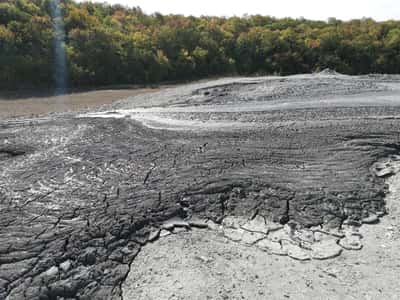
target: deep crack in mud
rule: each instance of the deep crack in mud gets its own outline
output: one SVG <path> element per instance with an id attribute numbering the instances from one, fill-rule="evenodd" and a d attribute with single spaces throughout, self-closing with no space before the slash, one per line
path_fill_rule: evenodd
<path id="1" fill-rule="evenodd" d="M 377 221 L 385 214 L 385 177 L 392 175 L 380 161 L 400 153 L 400 100 L 400 78 L 395 76 L 376 76 L 354 77 L 339 75 L 305 75 L 281 78 L 226 79 L 200 84 L 195 84 L 131 98 L 97 112 L 78 115 L 62 115 L 33 120 L 10 120 L 0 122 L 0 299 L 53 299 L 62 298 L 97 299 L 118 299 L 122 296 L 121 285 L 128 273 L 130 265 L 144 244 L 164 233 L 158 230 L 169 219 L 176 221 L 168 230 L 186 226 L 185 220 L 209 220 L 219 225 L 228 217 L 255 219 L 259 218 L 300 230 L 305 228 L 340 231 L 343 226 L 356 226 Z"/>

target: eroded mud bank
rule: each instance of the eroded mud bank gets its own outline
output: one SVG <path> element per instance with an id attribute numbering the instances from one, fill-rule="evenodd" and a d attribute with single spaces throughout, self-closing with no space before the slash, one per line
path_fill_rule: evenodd
<path id="1" fill-rule="evenodd" d="M 173 229 L 169 226 L 172 222 L 167 222 L 157 239 L 146 245 L 132 264 L 131 271 L 123 285 L 123 295 L 125 300 L 150 299 L 280 299 L 288 298 L 301 299 L 376 299 L 380 298 L 395 299 L 399 298 L 398 276 L 400 269 L 398 261 L 398 250 L 400 246 L 400 162 L 396 156 L 379 163 L 381 174 L 390 174 L 387 180 L 389 192 L 385 199 L 388 212 L 378 225 L 365 224 L 361 227 L 344 226 L 340 228 L 324 230 L 320 228 L 298 229 L 271 223 L 257 217 L 251 220 L 235 217 L 226 217 L 221 225 L 210 222 L 195 221 L 195 225 L 207 225 L 207 227 L 192 226 L 188 223 L 176 222 L 178 226 Z"/>
<path id="2" fill-rule="evenodd" d="M 219 224 L 231 217 L 275 222 L 285 228 L 337 230 L 345 226 L 355 226 L 376 221 L 386 213 L 385 201 L 386 185 L 384 167 L 375 163 L 400 152 L 398 90 L 394 88 L 399 83 L 397 78 L 311 75 L 277 78 L 227 79 L 138 96 L 104 109 L 101 115 L 63 115 L 35 120 L 2 121 L 0 125 L 0 275 L 0 298 L 17 299 L 54 299 L 58 297 L 86 299 L 119 299 L 122 295 L 121 286 L 129 271 L 130 266 L 140 249 L 167 220 L 199 218 Z"/>

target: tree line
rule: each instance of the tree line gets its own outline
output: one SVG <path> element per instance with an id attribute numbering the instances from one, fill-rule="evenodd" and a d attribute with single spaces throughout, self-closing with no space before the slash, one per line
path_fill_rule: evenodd
<path id="1" fill-rule="evenodd" d="M 314 72 L 326 68 L 330 68 L 342 73 L 351 74 L 380 73 L 400 73 L 400 21 L 377 22 L 372 19 L 353 20 L 345 22 L 332 18 L 325 22 L 290 18 L 279 19 L 260 15 L 237 17 L 187 17 L 179 15 L 146 14 L 139 8 L 130 8 L 121 6 L 95 3 L 77 3 L 71 0 L 60 0 L 65 32 L 65 41 L 63 45 L 66 55 L 68 81 L 71 86 L 119 84 L 145 84 L 166 81 L 185 80 L 204 77 L 231 74 L 279 74 L 283 75 Z M 52 0 L 6 0 L 0 2 L 0 87 L 5 88 L 51 86 L 55 85 L 55 57 L 54 44 L 58 33 L 54 29 L 54 21 L 52 11 Z"/>

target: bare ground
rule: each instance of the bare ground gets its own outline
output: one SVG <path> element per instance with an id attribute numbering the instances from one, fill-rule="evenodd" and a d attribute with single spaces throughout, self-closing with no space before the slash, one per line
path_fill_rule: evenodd
<path id="1" fill-rule="evenodd" d="M 378 225 L 365 225 L 397 217 L 385 201 L 388 192 L 386 180 L 398 170 L 386 165 L 385 160 L 400 154 L 400 79 L 395 76 L 352 76 L 316 74 L 288 77 L 230 78 L 178 87 L 149 94 L 137 95 L 90 113 L 49 115 L 38 118 L 1 120 L 0 125 L 0 290 L 0 299 L 124 299 L 122 285 L 128 277 L 133 288 L 125 285 L 128 295 L 134 299 L 140 291 L 158 300 L 162 295 L 154 295 L 143 282 L 130 280 L 148 268 L 136 256 L 143 254 L 151 258 L 157 246 L 165 253 L 180 245 L 189 249 L 172 265 L 167 257 L 159 264 L 175 277 L 174 269 L 184 268 L 180 261 L 198 268 L 198 272 L 187 277 L 204 274 L 204 266 L 220 263 L 215 274 L 228 289 L 229 274 L 241 273 L 243 278 L 237 297 L 253 297 L 256 290 L 266 293 L 269 280 L 294 294 L 312 298 L 312 291 L 300 281 L 290 284 L 268 270 L 283 268 L 285 276 L 293 270 L 322 292 L 324 285 L 333 299 L 344 290 L 355 293 L 358 285 L 365 290 L 369 280 L 360 281 L 356 272 L 369 273 L 370 264 L 380 265 L 378 271 L 387 281 L 388 287 L 374 286 L 388 297 L 398 297 L 398 292 L 393 279 L 398 271 L 394 261 L 396 250 L 390 250 L 380 257 L 364 252 L 375 248 L 374 231 L 369 235 L 368 228 L 382 228 Z M 192 234 L 170 236 L 151 245 L 160 235 L 205 226 L 192 221 L 196 219 L 206 220 L 215 231 L 194 232 L 193 244 L 185 242 Z M 339 267 L 339 273 L 328 271 L 326 286 L 315 275 L 320 273 L 315 266 L 330 267 L 329 262 L 350 265 Z M 214 243 L 208 248 L 213 258 L 200 258 L 203 264 L 193 263 L 192 251 L 203 251 L 201 244 L 209 239 Z M 223 268 L 247 250 L 254 256 L 246 266 L 239 258 L 224 280 Z M 375 232 L 382 238 L 391 231 L 398 237 L 398 228 L 395 222 L 393 228 Z M 184 297 L 188 286 L 198 284 L 200 291 L 205 282 L 194 280 L 182 288 Z M 218 253 L 233 253 L 231 258 L 218 258 Z M 333 279 L 347 278 L 344 287 Z M 220 285 L 207 281 L 215 292 Z M 134 283 L 142 285 L 142 291 L 136 290 Z M 315 262 L 330 257 L 334 259 L 326 262 Z M 235 225 L 243 220 L 253 223 Z M 259 288 L 255 289 L 252 282 L 258 282 Z M 229 297 L 224 290 L 220 297 Z"/>
<path id="2" fill-rule="evenodd" d="M 316 260 L 301 262 L 285 256 L 270 253 L 255 246 L 233 241 L 221 232 L 209 229 L 194 229 L 165 236 L 143 248 L 131 266 L 131 271 L 123 285 L 124 300 L 146 299 L 173 300 L 184 299 L 326 299 L 332 300 L 346 299 L 400 299 L 400 287 L 398 283 L 400 271 L 399 251 L 400 247 L 400 173 L 389 179 L 390 193 L 387 198 L 389 216 L 382 218 L 379 225 L 363 225 L 360 229 L 364 247 L 358 251 L 345 251 L 337 258 L 329 260 Z"/>

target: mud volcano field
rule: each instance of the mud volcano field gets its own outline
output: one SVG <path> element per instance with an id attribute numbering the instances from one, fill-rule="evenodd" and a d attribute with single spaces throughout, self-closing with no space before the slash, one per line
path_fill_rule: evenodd
<path id="1" fill-rule="evenodd" d="M 139 252 L 149 243 L 169 234 L 187 230 L 222 228 L 225 237 L 263 248 L 269 253 L 283 255 L 299 260 L 327 259 L 338 256 L 342 251 L 361 249 L 356 230 L 364 223 L 377 223 L 386 213 L 385 196 L 388 191 L 385 180 L 397 171 L 386 162 L 396 160 L 400 152 L 400 77 L 383 75 L 354 77 L 327 73 L 287 77 L 229 78 L 205 83 L 193 84 L 129 98 L 98 110 L 79 114 L 66 113 L 30 119 L 0 120 L 0 299 L 123 299 L 122 287 Z M 280 232 L 281 237 L 268 238 L 275 232 Z"/>

